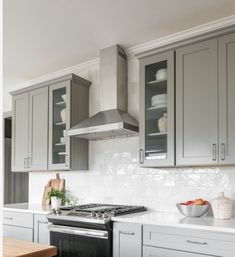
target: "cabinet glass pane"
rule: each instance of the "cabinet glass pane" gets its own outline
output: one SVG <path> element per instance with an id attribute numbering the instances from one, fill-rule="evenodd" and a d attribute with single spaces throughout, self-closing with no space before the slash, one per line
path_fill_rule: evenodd
<path id="1" fill-rule="evenodd" d="M 151 64 L 145 66 L 145 159 L 167 159 L 167 142 L 168 138 L 167 129 L 167 81 L 167 61 L 163 61 Z"/>
<path id="2" fill-rule="evenodd" d="M 62 87 L 64 88 L 60 88 L 53 91 L 53 129 L 52 134 L 53 138 L 52 143 L 52 160 L 53 164 L 56 164 L 65 163 L 66 153 L 66 140 L 65 136 L 66 126 L 66 87 Z"/>

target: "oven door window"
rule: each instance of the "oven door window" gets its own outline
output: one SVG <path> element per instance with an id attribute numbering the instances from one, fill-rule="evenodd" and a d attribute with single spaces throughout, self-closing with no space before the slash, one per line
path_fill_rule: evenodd
<path id="1" fill-rule="evenodd" d="M 53 245 L 57 247 L 57 256 L 60 257 L 111 257 L 110 253 L 111 251 L 110 247 L 111 243 L 110 238 L 106 239 L 84 236 L 68 234 L 64 233 L 52 232 L 50 233 L 51 241 L 51 245 Z"/>

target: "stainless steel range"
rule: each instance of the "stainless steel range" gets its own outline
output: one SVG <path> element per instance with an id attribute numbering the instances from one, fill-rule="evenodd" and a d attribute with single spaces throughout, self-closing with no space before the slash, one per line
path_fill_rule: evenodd
<path id="1" fill-rule="evenodd" d="M 50 231 L 50 237 L 51 245 L 57 246 L 58 252 L 57 256 L 62 257 L 112 257 L 112 226 L 111 217 L 119 215 L 129 214 L 146 210 L 146 208 L 142 206 L 129 206 L 123 205 L 101 204 L 87 204 L 71 207 L 62 207 L 57 210 L 53 209 L 51 214 L 47 215 L 47 218 L 52 224 L 48 227 Z"/>

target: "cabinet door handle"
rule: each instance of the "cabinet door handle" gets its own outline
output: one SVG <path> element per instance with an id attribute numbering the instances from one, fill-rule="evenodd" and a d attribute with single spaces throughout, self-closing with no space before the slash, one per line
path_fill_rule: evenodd
<path id="1" fill-rule="evenodd" d="M 38 224 L 49 224 L 49 222 L 45 221 L 38 221 Z"/>
<path id="2" fill-rule="evenodd" d="M 208 243 L 207 242 L 203 242 L 197 241 L 188 240 L 185 242 L 192 244 L 203 245 L 207 245 Z"/>
<path id="3" fill-rule="evenodd" d="M 139 160 L 140 164 L 143 164 L 144 162 L 144 151 L 145 150 L 141 149 L 139 151 Z"/>
<path id="4" fill-rule="evenodd" d="M 28 159 L 27 162 L 27 168 L 30 168 L 31 166 L 31 158 L 29 157 L 30 158 L 26 158 Z"/>
<path id="5" fill-rule="evenodd" d="M 9 217 L 4 217 L 4 219 L 9 220 L 13 220 L 15 218 Z"/>
<path id="6" fill-rule="evenodd" d="M 24 158 L 24 167 L 26 170 L 27 166 L 27 159 L 29 158 Z"/>
<path id="7" fill-rule="evenodd" d="M 133 232 L 128 232 L 120 231 L 120 234 L 129 235 L 135 235 L 135 233 Z"/>
<path id="8" fill-rule="evenodd" d="M 212 149 L 213 161 L 216 161 L 217 159 L 217 153 L 216 148 L 216 144 L 213 144 L 212 147 Z"/>
<path id="9" fill-rule="evenodd" d="M 221 143 L 221 160 L 224 161 L 225 159 L 225 143 Z"/>

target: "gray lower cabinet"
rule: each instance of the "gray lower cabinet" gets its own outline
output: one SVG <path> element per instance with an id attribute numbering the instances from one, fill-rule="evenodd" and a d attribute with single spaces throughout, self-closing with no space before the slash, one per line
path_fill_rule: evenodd
<path id="1" fill-rule="evenodd" d="M 46 217 L 46 215 L 35 214 L 34 217 L 34 242 L 36 243 L 50 245 L 50 234 L 48 228 L 49 223 Z"/>
<path id="2" fill-rule="evenodd" d="M 48 87 L 47 87 L 20 94 L 18 94 L 13 96 L 13 105 L 12 128 L 12 171 L 18 171 L 47 170 L 47 160 L 48 138 Z"/>
<path id="3" fill-rule="evenodd" d="M 29 123 L 29 94 L 27 93 L 23 93 L 12 97 L 12 102 L 13 106 L 12 107 L 12 158 L 12 171 L 23 171 L 27 170 L 28 147 Z"/>
<path id="4" fill-rule="evenodd" d="M 217 84 L 217 39 L 214 39 L 202 42 L 183 47 L 176 50 L 176 165 L 209 165 L 218 164 L 218 103 L 217 99 L 218 95 Z"/>
<path id="5" fill-rule="evenodd" d="M 10 211 L 3 211 L 3 236 L 7 237 L 11 237 L 16 239 L 29 241 L 33 242 L 33 214 L 29 213 L 18 212 Z"/>
<path id="6" fill-rule="evenodd" d="M 8 225 L 3 224 L 3 236 L 6 237 L 10 237 L 15 239 L 28 241 L 33 242 L 33 229 L 31 228 L 27 228 L 18 226 L 14 226 Z"/>
<path id="7" fill-rule="evenodd" d="M 212 255 L 202 255 L 202 254 L 186 252 L 174 250 L 168 249 L 159 248 L 155 247 L 144 246 L 143 249 L 143 257 L 208 257 Z"/>
<path id="8" fill-rule="evenodd" d="M 142 255 L 142 225 L 138 224 L 136 224 L 124 223 L 114 222 L 113 227 L 113 257 L 141 257 Z"/>
<path id="9" fill-rule="evenodd" d="M 220 149 L 219 154 L 219 162 L 222 164 L 235 164 L 235 117 L 234 113 L 235 107 L 235 48 L 235 33 L 218 38 L 219 39 L 218 43 L 219 63 L 219 145 Z"/>
<path id="10" fill-rule="evenodd" d="M 174 51 L 170 51 L 168 52 L 159 54 L 141 59 L 140 62 L 140 113 L 139 117 L 140 129 L 140 156 L 139 160 L 142 167 L 151 167 L 174 166 L 175 162 L 174 150 L 175 144 L 174 122 L 175 118 L 174 113 Z"/>
<path id="11" fill-rule="evenodd" d="M 159 226 L 147 225 L 143 225 L 143 233 L 144 257 L 151 257 L 149 256 L 158 257 L 185 256 L 211 256 L 230 257 L 234 257 L 235 249 L 235 239 L 233 233 L 228 233 L 208 231 L 197 229 L 182 228 L 178 228 Z"/>

